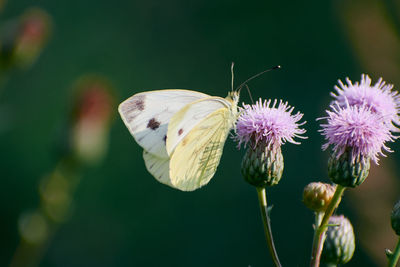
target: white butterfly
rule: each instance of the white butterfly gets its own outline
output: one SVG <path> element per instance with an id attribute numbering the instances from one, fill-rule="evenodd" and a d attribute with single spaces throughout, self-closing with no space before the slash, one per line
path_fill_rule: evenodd
<path id="1" fill-rule="evenodd" d="M 238 114 L 237 104 L 239 99 L 239 93 L 235 91 L 230 92 L 226 98 L 214 97 L 195 91 L 176 89 L 167 90 L 149 91 L 136 94 L 123 102 L 119 106 L 119 112 L 125 124 L 138 144 L 144 148 L 143 155 L 147 170 L 160 182 L 184 191 L 192 191 L 208 183 L 215 173 L 221 157 L 224 144 L 230 130 L 235 124 Z"/>

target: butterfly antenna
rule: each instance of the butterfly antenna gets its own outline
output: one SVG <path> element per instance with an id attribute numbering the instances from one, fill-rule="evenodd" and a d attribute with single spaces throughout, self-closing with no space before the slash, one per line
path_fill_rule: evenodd
<path id="1" fill-rule="evenodd" d="M 256 78 L 265 73 L 276 69 L 280 69 L 281 67 L 282 66 L 278 65 L 274 67 L 263 71 L 251 77 L 246 80 L 236 88 L 236 91 L 240 91 L 241 88 L 250 81 Z"/>
<path id="2" fill-rule="evenodd" d="M 248 85 L 246 84 L 243 85 L 246 87 L 250 97 L 250 99 L 252 103 L 253 105 L 254 103 L 251 92 Z"/>
<path id="3" fill-rule="evenodd" d="M 231 65 L 231 86 L 233 92 L 234 89 L 234 62 L 232 62 Z"/>

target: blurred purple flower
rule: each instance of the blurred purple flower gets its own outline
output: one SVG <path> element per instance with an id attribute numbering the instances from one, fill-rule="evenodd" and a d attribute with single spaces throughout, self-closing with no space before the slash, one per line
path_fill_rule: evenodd
<path id="1" fill-rule="evenodd" d="M 397 91 L 392 91 L 393 85 L 391 84 L 387 84 L 380 78 L 372 87 L 370 78 L 368 75 L 362 74 L 360 83 L 358 82 L 352 83 L 349 78 L 346 78 L 347 85 L 343 84 L 341 80 L 338 81 L 339 85 L 334 87 L 337 92 L 337 96 L 335 93 L 331 93 L 341 108 L 345 108 L 347 105 L 347 101 L 350 106 L 366 106 L 373 112 L 377 113 L 382 117 L 384 121 L 392 131 L 400 131 L 399 129 L 392 124 L 400 125 L 400 118 L 398 114 L 400 110 L 400 97 Z"/>
<path id="2" fill-rule="evenodd" d="M 300 143 L 294 140 L 295 137 L 306 139 L 308 137 L 300 136 L 307 131 L 298 127 L 303 125 L 307 122 L 298 123 L 304 115 L 299 112 L 293 115 L 291 114 L 294 108 L 289 105 L 285 102 L 280 101 L 278 106 L 276 107 L 278 101 L 265 100 L 263 103 L 261 99 L 255 103 L 257 104 L 249 105 L 244 104 L 237 122 L 236 129 L 236 135 L 235 139 L 239 142 L 239 147 L 243 142 L 245 146 L 250 142 L 251 146 L 255 147 L 258 143 L 262 142 L 271 149 L 274 150 L 278 148 L 286 142 L 297 144 Z"/>
<path id="3" fill-rule="evenodd" d="M 369 106 L 350 106 L 348 103 L 346 107 L 342 107 L 336 102 L 330 106 L 332 110 L 327 110 L 328 116 L 318 119 L 327 119 L 327 124 L 321 124 L 322 129 L 320 130 L 328 142 L 321 147 L 325 151 L 331 144 L 337 159 L 348 149 L 351 149 L 351 160 L 353 162 L 361 156 L 370 158 L 378 165 L 378 154 L 384 156 L 382 149 L 388 152 L 393 152 L 384 143 L 388 141 L 394 141 L 397 137 L 392 135 L 389 128 L 385 124 L 382 119 L 382 115 L 375 113 Z"/>

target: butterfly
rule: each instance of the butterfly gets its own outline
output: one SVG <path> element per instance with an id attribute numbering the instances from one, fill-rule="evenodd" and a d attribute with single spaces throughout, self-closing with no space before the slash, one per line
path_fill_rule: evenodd
<path id="1" fill-rule="evenodd" d="M 238 116 L 238 109 L 239 91 L 231 90 L 226 98 L 212 96 L 199 92 L 181 89 L 167 89 L 137 93 L 120 104 L 118 109 L 124 123 L 136 141 L 143 149 L 143 157 L 147 170 L 160 182 L 183 191 L 193 191 L 208 183 L 215 173 L 221 158 L 224 144 L 230 131 L 234 126 Z"/>

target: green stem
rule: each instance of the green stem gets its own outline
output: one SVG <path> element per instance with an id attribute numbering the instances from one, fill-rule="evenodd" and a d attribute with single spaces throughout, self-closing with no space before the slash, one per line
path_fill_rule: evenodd
<path id="1" fill-rule="evenodd" d="M 274 262 L 276 267 L 281 267 L 281 263 L 280 262 L 276 251 L 273 239 L 271 227 L 270 223 L 270 219 L 268 214 L 267 205 L 266 192 L 265 188 L 261 187 L 257 187 L 257 190 L 260 207 L 264 228 L 266 239 L 268 244 L 269 250 Z"/>
<path id="2" fill-rule="evenodd" d="M 317 234 L 317 230 L 320 225 L 324 215 L 324 212 L 315 212 L 315 216 L 314 220 L 315 219 L 313 227 L 314 231 L 313 241 L 313 245 L 314 245 L 316 241 L 317 242 L 316 240 L 318 240 Z"/>
<path id="3" fill-rule="evenodd" d="M 323 218 L 320 224 L 316 228 L 314 235 L 313 244 L 312 250 L 311 261 L 310 267 L 319 267 L 321 255 L 325 238 L 325 234 L 329 220 L 329 219 L 339 204 L 343 193 L 346 188 L 340 185 L 336 185 L 336 190 L 332 199 L 326 210 Z"/>
<path id="4" fill-rule="evenodd" d="M 388 264 L 388 267 L 395 267 L 397 264 L 398 260 L 400 256 L 400 237 L 399 239 L 396 246 L 395 250 L 391 256 L 390 256 Z"/>
<path id="5" fill-rule="evenodd" d="M 316 228 L 319 227 L 323 218 L 324 214 L 324 212 L 315 212 L 315 222 L 314 229 L 318 229 Z"/>

